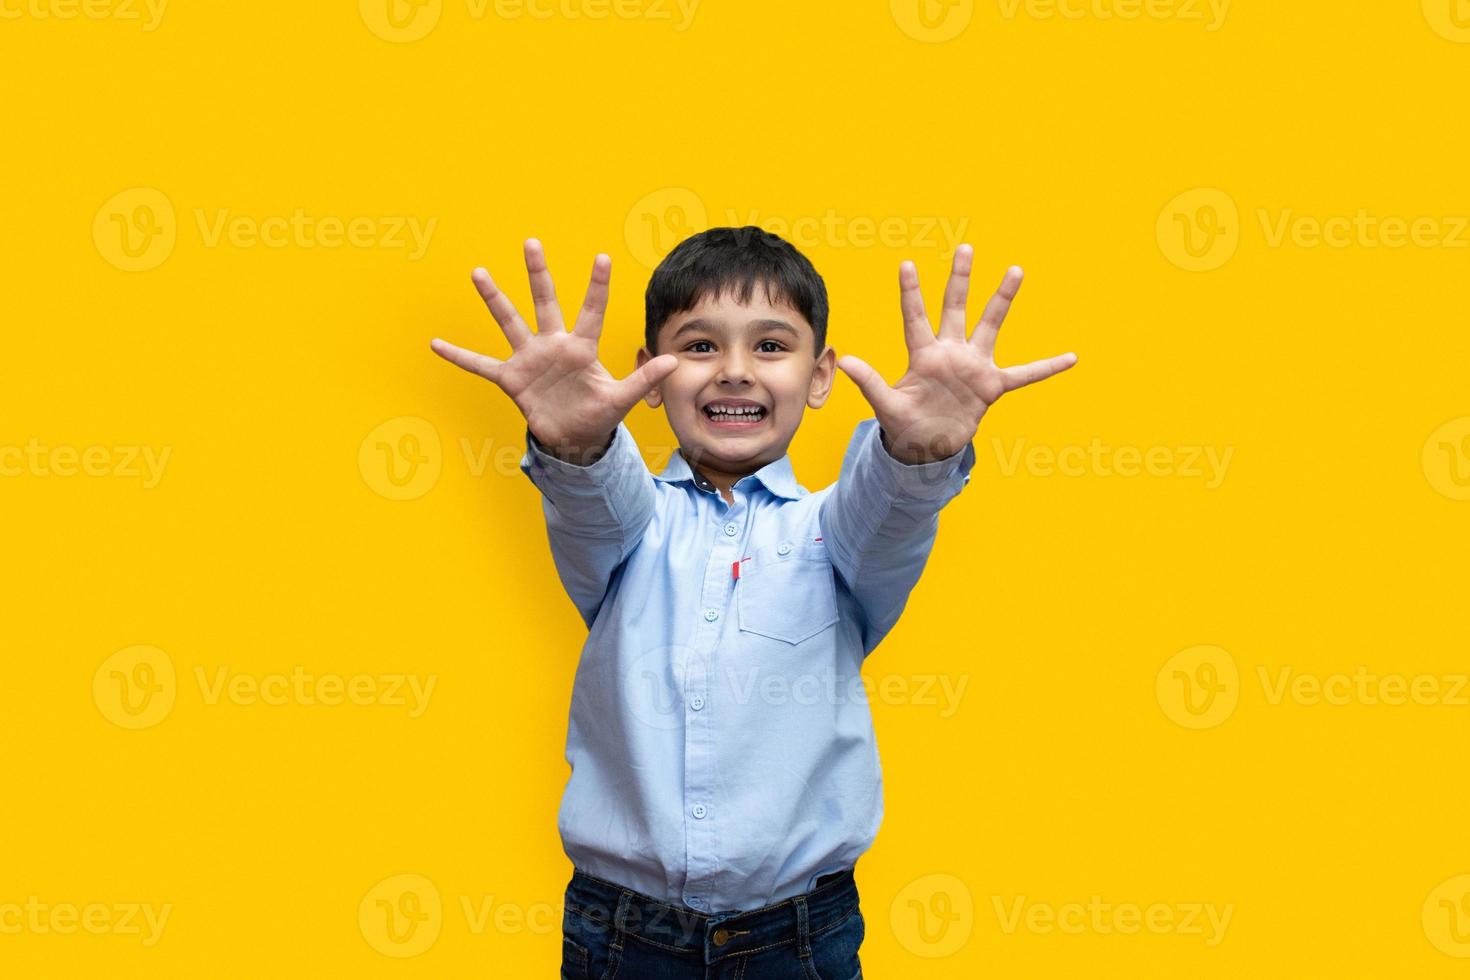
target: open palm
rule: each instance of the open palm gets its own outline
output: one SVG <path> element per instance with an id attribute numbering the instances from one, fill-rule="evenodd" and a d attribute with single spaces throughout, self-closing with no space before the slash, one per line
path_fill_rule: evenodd
<path id="1" fill-rule="evenodd" d="M 483 267 L 472 273 L 474 284 L 513 349 L 509 359 L 502 360 L 459 347 L 435 337 L 430 348 L 445 359 L 498 385 L 520 409 L 533 436 L 562 458 L 587 455 L 607 447 L 619 423 L 646 394 L 678 366 L 678 358 L 671 354 L 656 356 L 622 380 L 614 378 L 598 360 L 598 347 L 609 291 L 611 258 L 602 253 L 596 257 L 586 296 L 571 332 L 567 332 L 540 241 L 528 239 L 525 244 L 525 256 L 538 330 L 533 334 L 505 293 L 500 290 Z"/>
<path id="2" fill-rule="evenodd" d="M 1076 364 L 1076 354 L 1068 353 L 1004 369 L 994 362 L 994 348 L 999 329 L 1021 284 L 1023 270 L 1012 265 L 986 307 L 973 335 L 967 338 L 967 306 L 973 250 L 962 244 L 955 253 L 937 336 L 925 311 L 917 271 L 911 261 L 900 264 L 901 304 L 910 365 L 904 375 L 890 387 L 870 365 L 850 354 L 837 358 L 837 365 L 857 386 L 872 407 L 891 455 L 907 463 L 928 462 L 952 456 L 971 441 L 985 412 L 1004 393 L 1048 378 Z"/>

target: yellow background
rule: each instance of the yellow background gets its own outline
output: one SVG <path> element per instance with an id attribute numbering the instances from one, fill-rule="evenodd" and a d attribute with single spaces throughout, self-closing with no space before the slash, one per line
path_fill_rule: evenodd
<path id="1" fill-rule="evenodd" d="M 983 295 L 1011 262 L 1029 274 L 997 349 L 1003 364 L 1075 349 L 1081 364 L 1059 379 L 1006 397 L 981 424 L 974 481 L 948 509 L 926 574 L 867 674 L 911 694 L 873 699 L 888 801 L 880 838 L 858 866 L 870 977 L 1463 977 L 1470 952 L 1469 705 L 1275 700 L 1260 676 L 1429 675 L 1449 689 L 1470 667 L 1466 638 L 1467 270 L 1464 91 L 1470 48 L 1464 3 L 1235 2 L 1213 31 L 1207 5 L 1179 0 L 1126 19 L 1127 0 L 1072 0 L 1076 18 L 1001 2 L 913 5 L 705 0 L 683 31 L 676 8 L 643 0 L 640 17 L 539 17 L 451 0 L 398 14 L 437 19 L 418 40 L 399 39 L 374 3 L 170 4 L 152 31 L 142 5 L 65 19 L 66 0 L 4 0 L 0 53 L 6 85 L 0 447 L 105 447 L 90 477 L 24 461 L 0 477 L 6 622 L 0 690 L 0 903 L 171 906 L 163 935 L 0 933 L 0 974 L 11 977 L 554 976 L 560 956 L 559 905 L 570 870 L 555 833 L 571 677 L 585 631 L 556 583 L 534 489 L 517 470 L 523 424 L 502 393 L 431 355 L 431 335 L 502 355 L 507 348 L 468 280 L 483 263 L 530 315 L 520 242 L 541 237 L 567 304 L 579 300 L 595 252 L 614 257 L 604 361 L 622 376 L 640 342 L 647 264 L 680 228 L 832 217 L 801 243 L 829 284 L 832 342 L 896 380 L 904 366 L 896 267 L 913 258 L 934 310 L 950 254 L 937 222 L 965 223 Z M 428 708 L 207 700 L 197 676 L 434 676 Z M 1232 907 L 1222 941 L 1198 933 L 1007 928 L 1001 914 L 1024 902 Z M 314 218 L 435 221 L 427 249 L 208 239 L 220 212 L 256 223 L 299 210 Z M 791 450 L 802 484 L 825 486 L 865 405 L 846 379 L 806 421 Z M 1358 230 L 1336 247 L 1273 231 L 1284 216 L 1322 221 L 1360 213 L 1428 223 L 1420 242 L 1390 248 Z M 130 729 L 108 692 L 143 658 L 175 668 L 160 720 Z M 1090 462 L 1070 477 L 1014 450 L 1095 444 L 1174 461 L 1130 478 Z M 422 951 L 374 936 L 373 909 L 395 882 L 418 883 Z M 1210 657 L 1228 713 L 1195 726 L 1174 682 L 1197 673 Z M 653 465 L 672 449 L 663 415 L 639 406 L 628 421 Z M 390 489 L 382 454 L 403 448 L 421 460 L 424 487 Z M 118 446 L 170 452 L 156 485 L 129 474 Z M 1232 453 L 1218 486 L 1188 472 L 1188 446 Z M 137 260 L 122 255 L 118 220 L 160 230 Z M 924 679 L 967 685 L 954 712 L 916 694 Z M 900 240 L 871 241 L 857 230 L 887 218 Z"/>

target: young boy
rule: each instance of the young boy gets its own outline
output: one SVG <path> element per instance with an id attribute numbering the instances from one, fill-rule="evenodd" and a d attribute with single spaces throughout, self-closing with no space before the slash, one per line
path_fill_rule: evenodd
<path id="1" fill-rule="evenodd" d="M 850 980 L 862 974 L 857 951 L 865 934 L 852 867 L 873 841 L 883 814 L 881 772 L 859 667 L 898 620 L 935 540 L 939 510 L 968 483 L 977 424 L 1001 394 L 1072 367 L 1075 354 L 999 369 L 991 355 L 998 330 L 1022 280 L 1011 267 L 968 340 L 965 310 L 973 250 L 963 244 L 955 254 L 937 336 L 925 312 L 913 263 L 900 266 L 901 301 L 910 368 L 892 388 L 869 365 L 826 344 L 828 304 L 824 282 L 803 254 L 774 234 L 748 227 L 712 229 L 682 241 L 659 266 L 647 287 L 645 338 L 634 373 L 618 381 L 598 362 L 597 346 L 608 295 L 610 258 L 599 254 L 573 330 L 566 331 L 539 241 L 527 240 L 524 250 L 539 331 L 533 333 L 483 268 L 472 279 L 513 349 L 503 362 L 435 339 L 434 352 L 503 388 L 527 419 L 526 452 L 520 466 L 541 493 L 552 554 L 562 583 L 590 630 L 575 677 L 566 754 L 571 770 L 557 824 L 574 873 L 566 891 L 562 976 L 576 980 L 711 978 Z M 835 483 L 812 493 L 797 483 L 787 451 L 806 407 L 819 408 L 831 392 L 837 366 L 856 384 L 876 415 L 857 424 Z M 664 408 L 680 447 L 659 475 L 651 475 L 622 419 L 639 400 Z"/>

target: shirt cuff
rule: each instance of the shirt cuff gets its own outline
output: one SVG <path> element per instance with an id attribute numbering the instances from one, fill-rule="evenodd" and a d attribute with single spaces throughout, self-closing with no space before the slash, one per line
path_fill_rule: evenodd
<path id="1" fill-rule="evenodd" d="M 589 485 L 604 485 L 619 469 L 618 460 L 628 455 L 630 451 L 641 461 L 631 434 L 624 423 L 620 422 L 606 451 L 594 463 L 582 465 L 563 460 L 549 453 L 527 426 L 525 432 L 526 452 L 520 463 L 521 470 L 528 475 L 535 469 L 545 471 L 556 477 L 559 482 Z"/>
<path id="2" fill-rule="evenodd" d="M 914 499 L 933 500 L 956 495 L 970 480 L 970 473 L 976 458 L 972 442 L 949 457 L 921 464 L 907 464 L 893 457 L 882 443 L 878 421 L 873 418 L 858 423 L 859 434 L 864 436 L 864 453 L 873 457 L 873 468 L 886 488 L 894 494 Z"/>

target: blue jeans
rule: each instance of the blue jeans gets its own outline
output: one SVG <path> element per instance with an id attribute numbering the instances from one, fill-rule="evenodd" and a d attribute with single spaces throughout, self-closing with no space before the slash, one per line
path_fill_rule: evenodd
<path id="1" fill-rule="evenodd" d="M 663 903 L 630 889 L 576 870 L 565 891 L 562 980 L 858 980 L 862 975 L 858 952 L 865 930 L 852 868 L 819 878 L 814 890 L 759 909 L 707 915 Z"/>

